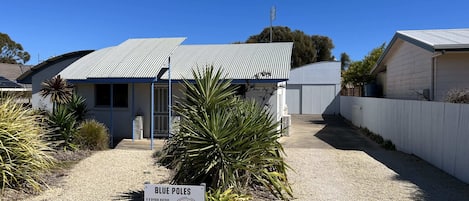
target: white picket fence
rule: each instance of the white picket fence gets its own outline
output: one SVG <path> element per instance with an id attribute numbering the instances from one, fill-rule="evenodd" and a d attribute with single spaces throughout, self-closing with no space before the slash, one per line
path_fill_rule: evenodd
<path id="1" fill-rule="evenodd" d="M 397 149 L 404 152 L 416 155 L 437 167 L 469 184 L 469 104 L 456 104 L 439 102 L 419 101 L 376 98 L 355 97 L 349 96 L 340 96 L 340 110 L 343 117 L 349 120 L 355 125 L 360 127 L 367 128 L 374 133 L 381 135 L 385 139 L 389 139 L 395 144 Z"/>

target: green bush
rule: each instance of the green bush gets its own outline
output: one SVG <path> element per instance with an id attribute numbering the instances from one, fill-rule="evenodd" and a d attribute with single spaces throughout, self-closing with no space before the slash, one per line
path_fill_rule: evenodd
<path id="1" fill-rule="evenodd" d="M 250 185 L 260 184 L 270 190 L 273 195 L 286 199 L 286 194 L 292 195 L 291 189 L 287 179 L 286 171 L 287 165 L 281 155 L 283 151 L 282 145 L 277 141 L 281 133 L 277 129 L 279 125 L 270 114 L 268 110 L 260 106 L 253 101 L 246 101 L 239 99 L 235 96 L 236 88 L 232 87 L 230 81 L 221 81 L 221 71 L 214 72 L 212 67 L 202 72 L 193 72 L 195 79 L 195 85 L 185 80 L 185 99 L 177 99 L 177 103 L 174 108 L 176 112 L 182 119 L 179 130 L 166 144 L 159 162 L 166 167 L 174 169 L 175 173 L 171 183 L 182 184 L 195 184 L 206 183 L 208 187 L 224 191 L 231 188 L 238 189 L 245 189 Z"/>
<path id="2" fill-rule="evenodd" d="M 77 134 L 75 139 L 75 143 L 79 145 L 81 149 L 99 150 L 103 150 L 108 148 L 109 142 L 109 136 L 107 127 L 103 124 L 94 120 L 84 120 L 79 126 Z"/>
<path id="3" fill-rule="evenodd" d="M 206 193 L 206 201 L 248 201 L 252 200 L 252 197 L 247 195 L 245 195 L 238 193 L 234 192 L 232 188 L 226 189 L 228 190 L 223 191 L 220 189 L 214 190 L 212 189 L 207 192 Z"/>
<path id="4" fill-rule="evenodd" d="M 47 144 L 42 138 L 47 132 L 42 124 L 40 120 L 38 120 L 39 116 L 33 114 L 33 112 L 17 104 L 10 98 L 0 100 L 0 173 L 1 181 L 0 185 L 2 190 L 6 187 L 13 188 L 18 188 L 26 184 L 36 190 L 40 190 L 40 186 L 42 182 L 40 178 L 41 174 L 53 167 L 55 160 L 49 154 L 50 149 Z"/>

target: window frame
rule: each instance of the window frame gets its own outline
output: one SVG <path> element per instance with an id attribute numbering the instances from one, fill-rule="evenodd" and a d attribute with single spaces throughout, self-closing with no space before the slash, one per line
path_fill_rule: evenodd
<path id="1" fill-rule="evenodd" d="M 112 105 L 110 100 L 111 96 L 111 85 L 113 88 L 113 108 L 128 108 L 129 103 L 128 98 L 129 92 L 128 88 L 128 84 L 95 84 L 94 87 L 95 96 L 94 105 L 97 108 L 108 108 Z"/>

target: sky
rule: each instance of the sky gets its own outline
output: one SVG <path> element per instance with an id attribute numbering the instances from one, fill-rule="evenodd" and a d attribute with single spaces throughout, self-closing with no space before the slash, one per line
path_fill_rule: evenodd
<path id="1" fill-rule="evenodd" d="M 130 38 L 188 37 L 183 44 L 227 44 L 239 41 L 245 41 L 249 36 L 257 34 L 270 25 L 270 8 L 276 6 L 276 18 L 273 22 L 273 26 L 286 26 L 294 30 L 300 30 L 309 35 L 322 35 L 331 38 L 335 46 L 331 53 L 339 60 L 341 52 L 346 52 L 353 61 L 361 60 L 374 48 L 384 43 L 388 44 L 397 30 L 469 28 L 469 1 L 465 0 L 394 0 L 390 1 L 370 0 L 330 0 L 324 1 L 302 0 L 193 0 L 42 0 L 0 0 L 0 32 L 8 34 L 15 42 L 22 44 L 23 48 L 30 53 L 31 59 L 27 64 L 34 65 L 53 56 L 80 50 L 94 50 L 117 45 Z"/>

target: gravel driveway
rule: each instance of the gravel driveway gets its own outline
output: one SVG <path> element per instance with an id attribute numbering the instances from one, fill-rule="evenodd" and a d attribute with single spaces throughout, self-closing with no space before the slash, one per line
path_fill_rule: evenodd
<path id="1" fill-rule="evenodd" d="M 325 117 L 309 115 L 292 116 L 293 125 L 290 132 L 290 136 L 281 139 L 287 155 L 287 163 L 295 170 L 289 173 L 289 178 L 293 185 L 295 200 L 399 200 L 469 200 L 469 186 L 416 157 L 396 151 L 386 151 L 373 142 L 364 137 L 355 129 L 350 127 L 341 119 L 337 117 Z"/>
<path id="2" fill-rule="evenodd" d="M 364 137 L 337 117 L 328 117 L 324 119 L 319 116 L 292 116 L 293 124 L 289 137 L 284 137 L 280 139 L 285 148 L 288 163 L 294 170 L 289 173 L 289 178 L 293 188 L 295 200 L 401 200 L 469 200 L 469 186 L 457 180 L 416 157 L 396 151 L 386 151 Z M 140 150 L 116 149 L 106 151 L 98 152 L 78 163 L 65 178 L 62 183 L 46 191 L 42 195 L 28 199 L 37 201 L 48 200 L 142 200 L 144 182 L 149 181 L 153 183 L 167 183 L 170 171 L 153 165 L 152 150 Z"/>

